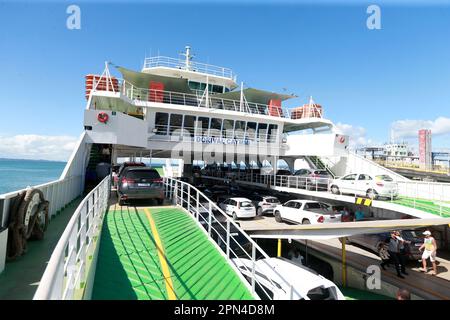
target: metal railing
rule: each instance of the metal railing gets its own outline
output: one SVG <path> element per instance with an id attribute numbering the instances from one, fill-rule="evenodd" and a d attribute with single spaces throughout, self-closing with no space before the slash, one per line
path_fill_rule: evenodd
<path id="1" fill-rule="evenodd" d="M 35 294 L 34 300 L 68 300 L 82 298 L 82 291 L 92 284 L 87 284 L 87 279 L 90 271 L 89 264 L 92 262 L 102 225 L 104 215 L 107 209 L 110 191 L 110 176 L 107 176 L 84 198 L 75 211 L 65 229 L 54 250 Z"/>
<path id="2" fill-rule="evenodd" d="M 441 216 L 450 215 L 450 183 L 440 183 L 416 181 L 395 181 L 398 187 L 377 199 L 402 204 L 401 199 L 409 207 L 427 212 L 433 211 Z M 205 174 L 208 176 L 236 181 L 259 184 L 268 187 L 278 187 L 300 189 L 317 192 L 331 192 L 331 188 L 334 180 L 339 178 L 306 177 L 291 175 L 275 175 L 271 174 L 263 175 L 256 173 L 251 174 L 245 171 L 224 171 L 216 170 Z M 349 186 L 343 194 L 351 196 L 355 198 L 368 195 L 359 188 Z M 339 190 L 340 195 L 342 190 Z"/>
<path id="3" fill-rule="evenodd" d="M 272 106 L 265 104 L 254 103 L 245 101 L 241 103 L 241 101 L 214 97 L 214 94 L 210 94 L 209 97 L 186 93 L 135 87 L 135 86 L 124 79 L 121 84 L 121 95 L 124 96 L 133 101 L 157 102 L 161 103 L 217 109 L 240 112 L 248 114 L 253 114 L 270 116 L 286 118 L 290 118 L 290 111 L 288 108 Z"/>
<path id="4" fill-rule="evenodd" d="M 188 67 L 186 64 L 186 60 L 177 59 L 164 56 L 156 56 L 154 57 L 145 58 L 143 68 L 167 67 L 196 72 L 212 75 L 228 78 L 235 81 L 235 77 L 231 69 L 208 64 L 190 61 Z"/>
<path id="5" fill-rule="evenodd" d="M 225 214 L 223 210 L 196 188 L 185 182 L 171 178 L 163 177 L 166 197 L 172 199 L 174 204 L 184 208 L 188 212 L 205 228 L 205 231 L 211 240 L 214 241 L 221 250 L 228 261 L 242 276 L 241 278 L 246 279 L 249 283 L 253 296 L 258 297 L 255 291 L 255 287 L 258 283 L 260 289 L 268 296 L 270 295 L 260 283 L 254 273 L 263 273 L 263 270 L 255 264 L 258 258 L 269 258 L 269 256 L 258 246 L 256 242 L 243 231 L 236 222 Z M 293 287 L 290 283 L 284 280 L 283 276 L 277 273 L 278 277 L 284 281 L 281 288 L 279 283 L 276 283 L 267 276 L 265 280 L 278 289 L 284 290 L 286 294 L 293 298 L 294 292 L 297 296 L 301 296 Z M 238 268 L 232 259 L 249 259 L 252 264 L 251 270 L 245 264 L 242 264 L 243 269 Z M 240 243 L 235 239 L 239 237 L 245 238 L 246 244 Z M 250 280 L 243 272 L 243 270 L 251 274 Z M 263 260 L 266 265 L 271 266 L 267 261 Z"/>

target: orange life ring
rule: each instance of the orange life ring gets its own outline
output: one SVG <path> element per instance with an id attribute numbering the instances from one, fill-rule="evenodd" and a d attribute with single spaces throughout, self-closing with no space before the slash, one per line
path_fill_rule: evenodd
<path id="1" fill-rule="evenodd" d="M 97 117 L 98 121 L 102 123 L 105 123 L 106 124 L 109 118 L 108 114 L 104 112 L 100 112 Z"/>

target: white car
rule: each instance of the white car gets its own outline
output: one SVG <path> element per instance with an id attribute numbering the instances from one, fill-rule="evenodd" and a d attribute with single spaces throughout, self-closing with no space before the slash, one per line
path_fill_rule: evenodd
<path id="1" fill-rule="evenodd" d="M 383 174 L 381 175 L 372 175 L 361 173 L 357 174 L 350 174 L 332 181 L 330 185 L 330 189 L 333 194 L 349 194 L 362 196 L 366 196 L 372 199 L 376 199 L 380 197 L 395 198 L 398 196 L 398 184 L 388 175 Z"/>
<path id="2" fill-rule="evenodd" d="M 332 282 L 307 267 L 297 265 L 284 258 L 266 258 L 255 261 L 255 291 L 262 300 L 345 300 L 344 296 L 337 286 Z M 232 261 L 241 272 L 250 284 L 251 282 L 253 263 L 248 259 L 236 258 Z"/>
<path id="3" fill-rule="evenodd" d="M 341 222 L 341 214 L 337 214 L 330 210 L 330 206 L 326 204 L 315 201 L 305 200 L 290 200 L 282 205 L 278 205 L 274 210 L 274 215 L 277 222 L 287 221 L 300 224 L 336 223 Z"/>
<path id="4" fill-rule="evenodd" d="M 256 216 L 256 210 L 253 204 L 250 199 L 244 198 L 229 198 L 218 205 L 227 215 L 232 216 L 234 220 L 241 218 L 252 218 Z"/>

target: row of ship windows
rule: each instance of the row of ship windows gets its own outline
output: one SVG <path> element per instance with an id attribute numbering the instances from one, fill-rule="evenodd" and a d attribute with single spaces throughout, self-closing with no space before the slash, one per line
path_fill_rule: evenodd
<path id="1" fill-rule="evenodd" d="M 216 85 L 208 84 L 208 91 L 214 93 L 223 93 L 231 91 L 229 90 L 231 89 L 218 85 Z M 195 90 L 204 91 L 206 87 L 206 83 L 202 83 L 193 81 L 189 81 L 188 86 L 189 84 L 190 89 Z"/>
<path id="2" fill-rule="evenodd" d="M 261 123 L 238 120 L 215 118 L 177 114 L 172 114 L 157 112 L 155 115 L 155 134 L 160 135 L 173 135 L 175 131 L 184 131 L 194 138 L 195 132 L 195 124 L 197 120 L 197 132 L 201 131 L 201 135 L 215 137 L 230 137 L 230 131 L 233 138 L 247 138 L 251 140 L 268 141 L 275 141 L 278 133 L 278 125 L 274 124 Z"/>

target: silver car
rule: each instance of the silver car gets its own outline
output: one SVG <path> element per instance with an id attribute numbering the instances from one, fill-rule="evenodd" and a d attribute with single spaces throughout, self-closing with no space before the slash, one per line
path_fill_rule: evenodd
<path id="1" fill-rule="evenodd" d="M 259 216 L 261 216 L 265 214 L 273 214 L 273 212 L 276 206 L 280 204 L 280 202 L 277 197 L 272 196 L 268 196 L 255 194 L 250 196 L 249 197 L 249 198 L 252 202 L 256 208 L 258 217 Z"/>
<path id="2" fill-rule="evenodd" d="M 294 177 L 291 178 L 289 183 L 290 187 L 296 187 L 309 190 L 320 190 L 324 191 L 328 190 L 328 186 L 329 182 L 332 177 L 326 170 L 310 169 L 305 168 L 298 170 L 294 173 Z"/>

